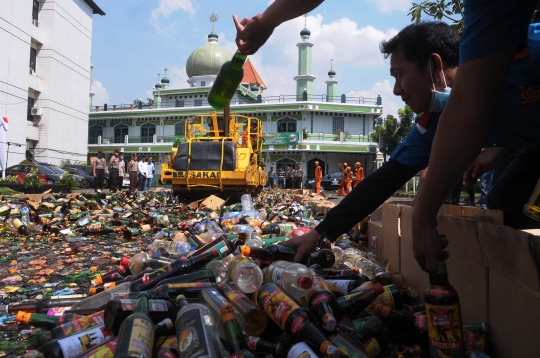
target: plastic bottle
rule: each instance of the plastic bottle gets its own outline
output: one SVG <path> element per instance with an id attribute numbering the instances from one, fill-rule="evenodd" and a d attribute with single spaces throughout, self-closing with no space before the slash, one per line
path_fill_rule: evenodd
<path id="1" fill-rule="evenodd" d="M 179 295 L 176 300 L 177 305 L 180 309 L 176 321 L 176 332 L 180 357 L 189 357 L 198 358 L 209 357 L 224 358 L 221 348 L 221 343 L 218 336 L 213 316 L 209 309 L 204 305 L 199 303 L 188 303 L 185 296 Z M 197 345 L 191 343 L 196 340 L 199 341 Z"/>
<path id="2" fill-rule="evenodd" d="M 272 282 L 276 284 L 289 295 L 297 298 L 304 297 L 311 289 L 313 282 L 313 276 L 310 270 L 305 266 L 301 264 L 284 261 L 274 261 L 267 269 L 265 275 L 265 282 Z"/>
<path id="3" fill-rule="evenodd" d="M 261 235 L 254 231 L 249 234 L 247 239 L 245 242 L 245 246 L 256 248 L 261 248 L 264 246 L 264 242 L 261 236 Z"/>
<path id="4" fill-rule="evenodd" d="M 263 280 L 263 275 L 259 266 L 247 257 L 243 257 L 239 255 L 234 258 L 229 264 L 229 274 L 232 281 L 239 290 L 245 293 L 252 293 L 258 289 L 261 285 Z"/>
<path id="5" fill-rule="evenodd" d="M 25 204 L 24 204 L 21 209 L 21 220 L 24 225 L 29 226 L 30 222 L 30 211 L 27 205 Z"/>
<path id="6" fill-rule="evenodd" d="M 376 236 L 372 236 L 371 251 L 374 255 L 378 257 L 379 255 L 378 237 Z"/>

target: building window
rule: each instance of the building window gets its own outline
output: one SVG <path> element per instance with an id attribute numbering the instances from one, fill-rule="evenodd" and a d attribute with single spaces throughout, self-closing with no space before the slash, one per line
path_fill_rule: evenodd
<path id="1" fill-rule="evenodd" d="M 33 0 L 32 18 L 32 20 L 36 21 L 36 22 L 38 21 L 39 7 L 39 0 Z"/>
<path id="2" fill-rule="evenodd" d="M 296 132 L 297 130 L 297 121 L 294 119 L 289 117 L 285 117 L 280 119 L 277 121 L 277 132 Z"/>
<path id="3" fill-rule="evenodd" d="M 89 128 L 88 144 L 98 144 L 98 137 L 103 135 L 103 129 L 101 126 L 95 125 Z"/>
<path id="4" fill-rule="evenodd" d="M 175 124 L 175 133 L 174 131 L 175 136 L 182 136 L 186 133 L 184 133 L 185 127 L 184 122 L 180 122 Z"/>
<path id="5" fill-rule="evenodd" d="M 35 99 L 30 97 L 28 97 L 28 101 L 27 116 L 27 121 L 33 122 L 33 117 L 31 113 L 31 111 L 35 104 Z"/>
<path id="6" fill-rule="evenodd" d="M 180 100 L 179 99 L 175 100 L 175 107 L 184 107 L 184 100 Z"/>
<path id="7" fill-rule="evenodd" d="M 128 133 L 128 126 L 124 124 L 120 124 L 114 127 L 114 135 L 113 142 L 116 143 L 124 143 L 125 137 Z"/>
<path id="8" fill-rule="evenodd" d="M 363 135 L 365 135 L 365 126 L 366 122 L 365 118 L 363 118 Z"/>
<path id="9" fill-rule="evenodd" d="M 194 102 L 194 106 L 202 106 L 202 99 L 195 99 Z"/>
<path id="10" fill-rule="evenodd" d="M 153 137 L 156 133 L 156 126 L 153 124 L 149 123 L 145 123 L 145 124 L 141 126 L 141 143 L 152 143 L 153 141 Z"/>
<path id="11" fill-rule="evenodd" d="M 35 73 L 36 69 L 37 50 L 36 48 L 31 47 L 30 56 L 30 64 L 29 66 L 32 71 L 31 72 Z"/>
<path id="12" fill-rule="evenodd" d="M 201 81 L 201 87 L 205 87 L 206 86 L 206 82 L 205 81 Z"/>
<path id="13" fill-rule="evenodd" d="M 311 116 L 311 121 L 310 132 L 313 133 L 314 127 L 314 123 L 313 116 Z"/>
<path id="14" fill-rule="evenodd" d="M 333 117 L 332 122 L 332 133 L 336 134 L 334 133 L 344 132 L 344 117 Z"/>

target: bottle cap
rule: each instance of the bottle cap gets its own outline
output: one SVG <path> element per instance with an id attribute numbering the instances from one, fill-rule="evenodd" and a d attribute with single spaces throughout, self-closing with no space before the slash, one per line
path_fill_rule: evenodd
<path id="1" fill-rule="evenodd" d="M 240 251 L 243 256 L 249 256 L 250 252 L 251 252 L 251 248 L 247 246 L 240 246 Z"/>
<path id="2" fill-rule="evenodd" d="M 122 257 L 120 261 L 120 265 L 124 266 L 128 266 L 130 262 L 130 258 L 126 257 Z"/>
<path id="3" fill-rule="evenodd" d="M 382 294 L 384 292 L 384 288 L 381 284 L 377 283 L 375 284 L 374 284 L 373 288 L 375 289 L 378 294 Z"/>
<path id="4" fill-rule="evenodd" d="M 28 324 L 31 316 L 31 313 L 28 313 L 24 311 L 19 311 L 16 316 L 16 321 L 21 323 Z"/>
<path id="5" fill-rule="evenodd" d="M 323 325 L 323 327 L 326 331 L 331 332 L 335 330 L 337 323 L 335 316 L 331 313 L 325 313 L 322 319 Z"/>
<path id="6" fill-rule="evenodd" d="M 312 287 L 312 283 L 313 283 L 311 278 L 307 276 L 302 276 L 298 278 L 298 286 L 304 289 L 308 289 Z"/>
<path id="7" fill-rule="evenodd" d="M 387 318 L 390 312 L 390 308 L 389 307 L 382 304 L 376 304 L 374 308 L 374 313 L 385 318 Z"/>
<path id="8" fill-rule="evenodd" d="M 88 295 L 91 296 L 97 294 L 97 287 L 93 287 L 89 289 Z"/>
<path id="9" fill-rule="evenodd" d="M 98 286 L 103 284 L 102 276 L 100 275 L 96 277 L 92 280 L 91 279 L 91 284 L 94 286 Z"/>

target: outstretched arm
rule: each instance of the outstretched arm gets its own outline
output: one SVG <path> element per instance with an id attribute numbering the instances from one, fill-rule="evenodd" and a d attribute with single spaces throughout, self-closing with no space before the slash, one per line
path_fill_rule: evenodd
<path id="1" fill-rule="evenodd" d="M 236 15 L 232 15 L 237 29 L 237 36 L 236 41 L 238 48 L 238 52 L 248 55 L 253 54 L 268 40 L 274 29 L 282 23 L 304 14 L 314 9 L 321 4 L 324 0 L 276 0 L 262 13 L 256 15 L 250 19 L 246 18 L 240 21 Z"/>

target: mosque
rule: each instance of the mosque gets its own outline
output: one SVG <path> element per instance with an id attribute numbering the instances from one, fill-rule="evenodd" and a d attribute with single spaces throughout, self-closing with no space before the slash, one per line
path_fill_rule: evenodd
<path id="1" fill-rule="evenodd" d="M 286 95 L 281 94 L 267 95 L 271 92 L 249 59 L 244 63 L 244 77 L 231 103 L 230 113 L 258 118 L 263 125 L 264 137 L 263 153 L 266 169 L 284 167 L 289 164 L 300 163 L 308 180 L 314 177 L 314 161 L 319 161 L 324 175 L 338 170 L 338 162 L 354 163 L 360 160 L 368 174 L 382 165 L 382 155 L 378 150 L 378 143 L 371 141 L 370 134 L 374 129 L 375 120 L 383 115 L 382 99 L 379 95 L 369 98 L 351 98 L 344 94 L 338 95 L 336 73 L 332 66 L 328 72 L 326 94 L 313 94 L 313 83 L 317 78 L 312 71 L 312 52 L 315 44 L 310 41 L 310 31 L 305 28 L 300 31 L 298 46 L 298 74 L 294 77 L 295 85 L 294 94 Z M 101 148 L 109 157 L 116 148 L 124 152 L 126 160 L 130 160 L 131 154 L 135 152 L 151 156 L 157 164 L 156 175 L 160 164 L 167 161 L 167 155 L 175 143 L 182 139 L 184 132 L 184 121 L 191 116 L 198 114 L 209 114 L 214 110 L 207 103 L 208 94 L 222 64 L 232 58 L 232 54 L 225 48 L 219 45 L 218 36 L 212 28 L 207 43 L 193 51 L 187 60 L 186 69 L 189 87 L 171 84 L 166 74 L 153 87 L 153 98 L 135 100 L 132 104 L 110 105 L 91 105 L 89 118 L 88 157 L 93 156 Z"/>

